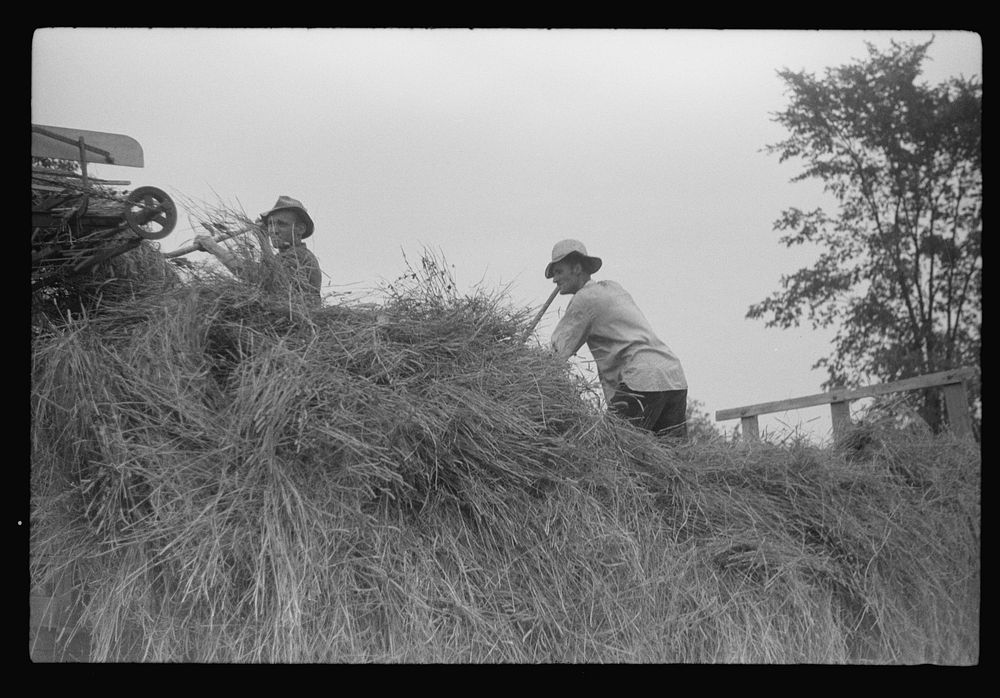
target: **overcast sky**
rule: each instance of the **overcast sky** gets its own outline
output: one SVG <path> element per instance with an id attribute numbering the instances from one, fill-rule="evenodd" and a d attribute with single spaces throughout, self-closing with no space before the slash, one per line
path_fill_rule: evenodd
<path id="1" fill-rule="evenodd" d="M 981 37 L 970 32 L 787 30 L 141 29 L 54 28 L 38 30 L 32 45 L 32 123 L 126 134 L 140 141 L 145 167 L 89 166 L 95 176 L 158 187 L 179 201 L 238 207 L 255 217 L 285 194 L 303 201 L 317 229 L 308 242 L 324 270 L 326 291 L 358 295 L 405 272 L 404 256 L 417 260 L 425 246 L 441 252 L 461 285 L 509 286 L 513 303 L 539 306 L 552 290 L 542 273 L 556 241 L 576 237 L 605 262 L 596 278 L 617 280 L 631 293 L 662 339 L 682 358 L 690 394 L 711 416 L 720 409 L 817 393 L 826 375 L 809 367 L 829 351 L 831 334 L 805 329 L 782 331 L 745 318 L 748 307 L 779 289 L 779 278 L 813 262 L 816 250 L 782 248 L 772 225 L 786 207 L 831 206 L 817 183 L 789 183 L 800 169 L 762 151 L 787 135 L 771 118 L 789 100 L 776 71 L 785 68 L 816 73 L 867 57 L 865 41 L 884 49 L 892 39 L 917 43 L 936 37 L 921 79 L 934 85 L 952 76 L 982 76 Z M 761 418 L 763 430 L 829 436 L 829 408 L 812 408 Z M 176 229 L 159 243 L 165 252 L 189 245 L 198 232 L 184 209 Z M 545 343 L 570 297 L 558 297 L 538 328 Z"/>

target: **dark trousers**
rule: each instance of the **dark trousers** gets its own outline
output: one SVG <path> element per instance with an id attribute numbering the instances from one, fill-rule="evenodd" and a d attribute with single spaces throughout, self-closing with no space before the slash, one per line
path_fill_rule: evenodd
<path id="1" fill-rule="evenodd" d="M 687 436 L 686 411 L 687 390 L 661 391 L 648 392 L 632 390 L 623 382 L 615 392 L 610 405 L 612 411 L 641 428 L 646 429 L 660 435 L 683 438 Z"/>

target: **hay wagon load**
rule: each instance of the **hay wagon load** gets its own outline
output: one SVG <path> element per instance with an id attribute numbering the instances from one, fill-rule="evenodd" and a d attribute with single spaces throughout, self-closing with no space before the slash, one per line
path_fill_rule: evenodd
<path id="1" fill-rule="evenodd" d="M 122 139 L 42 129 L 39 153 L 80 162 L 83 173 L 33 172 L 32 284 L 43 288 L 113 258 L 120 294 L 98 269 L 55 293 L 32 294 L 40 306 L 53 294 L 67 309 L 90 284 L 101 287 L 78 312 L 38 313 L 31 337 L 30 657 L 35 661 L 266 663 L 978 663 L 980 459 L 974 443 L 890 433 L 874 438 L 862 457 L 833 450 L 716 440 L 664 443 L 599 409 L 589 398 L 592 387 L 544 347 L 525 341 L 539 315 L 510 303 L 504 290 L 458 291 L 445 263 L 426 257 L 391 284 L 379 304 L 341 301 L 318 307 L 292 305 L 236 277 L 196 268 L 176 276 L 172 259 L 148 243 L 173 227 L 176 209 L 160 190 L 110 196 L 86 172 L 86 162 L 141 163 Z"/>

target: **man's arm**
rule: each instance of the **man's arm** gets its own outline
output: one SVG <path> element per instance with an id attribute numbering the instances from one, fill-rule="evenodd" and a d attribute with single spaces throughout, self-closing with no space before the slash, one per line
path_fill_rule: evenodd
<path id="1" fill-rule="evenodd" d="M 569 305 L 553 332 L 551 341 L 553 349 L 560 358 L 569 359 L 582 347 L 588 338 L 591 322 L 591 314 L 589 304 L 585 298 L 575 296 Z"/>
<path id="2" fill-rule="evenodd" d="M 243 270 L 235 255 L 208 235 L 197 235 L 194 240 L 202 249 L 216 257 L 221 263 L 235 275 L 240 276 Z"/>

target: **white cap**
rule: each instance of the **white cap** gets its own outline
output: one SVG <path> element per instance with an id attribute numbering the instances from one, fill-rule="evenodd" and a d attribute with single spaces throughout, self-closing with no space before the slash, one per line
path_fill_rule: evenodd
<path id="1" fill-rule="evenodd" d="M 585 269 L 590 273 L 594 273 L 600 269 L 602 265 L 602 261 L 599 257 L 588 256 L 587 251 L 583 243 L 577 240 L 571 239 L 567 239 L 559 242 L 553 247 L 551 262 L 545 267 L 545 278 L 552 278 L 552 266 L 563 259 L 572 254 L 576 254 L 580 256 Z"/>

